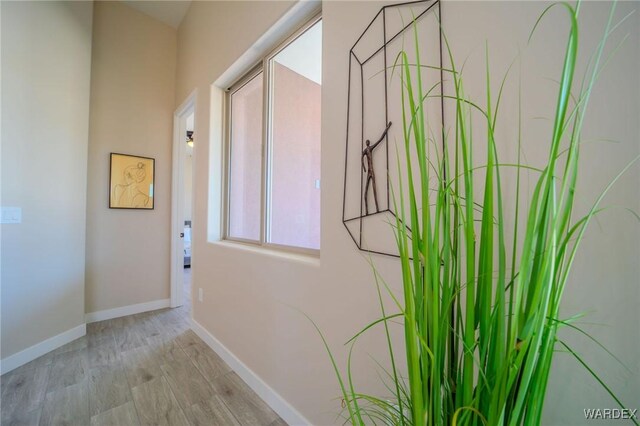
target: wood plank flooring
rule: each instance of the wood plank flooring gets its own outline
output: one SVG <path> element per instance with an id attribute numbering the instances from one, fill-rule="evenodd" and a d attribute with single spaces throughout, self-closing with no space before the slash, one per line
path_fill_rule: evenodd
<path id="1" fill-rule="evenodd" d="M 91 426 L 168 425 L 244 425 L 281 426 L 287 424 L 274 412 L 189 328 L 190 306 L 189 282 L 191 270 L 186 270 L 185 306 L 174 309 L 165 309 L 94 323 L 87 325 L 87 335 L 53 351 L 1 377 L 0 425 L 68 425 Z"/>

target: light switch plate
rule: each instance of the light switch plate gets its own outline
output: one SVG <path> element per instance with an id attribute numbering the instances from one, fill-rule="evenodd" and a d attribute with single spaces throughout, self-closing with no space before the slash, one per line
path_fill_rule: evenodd
<path id="1" fill-rule="evenodd" d="M 4 205 L 1 209 L 1 224 L 17 224 L 21 223 L 22 219 L 22 209 L 19 207 L 4 207 Z"/>

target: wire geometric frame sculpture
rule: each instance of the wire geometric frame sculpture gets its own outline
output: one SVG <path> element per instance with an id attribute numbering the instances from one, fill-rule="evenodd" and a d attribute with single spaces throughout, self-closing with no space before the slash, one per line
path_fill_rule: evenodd
<path id="1" fill-rule="evenodd" d="M 419 0 L 382 7 L 349 51 L 349 74 L 347 104 L 347 123 L 345 156 L 342 222 L 359 250 L 377 254 L 398 257 L 397 249 L 391 224 L 395 226 L 396 216 L 392 198 L 393 176 L 402 173 L 402 166 L 390 164 L 390 139 L 401 134 L 403 123 L 399 113 L 401 102 L 397 88 L 390 83 L 397 51 L 411 51 L 406 45 L 413 43 L 414 35 L 420 35 L 420 47 L 427 41 L 433 41 L 437 48 L 429 51 L 431 68 L 427 77 L 427 67 L 412 72 L 420 72 L 423 79 L 429 78 L 440 89 L 440 95 L 429 111 L 425 106 L 426 115 L 434 116 L 442 131 L 434 133 L 434 140 L 440 138 L 438 146 L 444 146 L 444 104 L 442 94 L 443 77 L 442 62 L 442 35 L 440 25 L 441 9 L 439 0 Z M 365 190 L 369 187 L 371 167 L 377 170 L 378 184 L 374 180 L 372 184 L 383 190 L 381 199 L 374 193 L 376 207 L 373 213 L 366 213 L 372 204 Z M 369 167 L 364 171 L 364 157 L 371 141 L 376 140 L 383 135 L 380 148 L 369 154 Z M 375 101 L 376 96 L 383 99 L 382 107 Z M 378 210 L 378 200 L 383 205 Z M 359 199 L 358 203 L 353 203 L 353 199 Z"/>

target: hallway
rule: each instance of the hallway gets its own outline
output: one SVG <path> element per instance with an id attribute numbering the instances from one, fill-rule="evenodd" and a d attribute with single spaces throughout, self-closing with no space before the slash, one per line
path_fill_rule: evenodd
<path id="1" fill-rule="evenodd" d="M 286 425 L 188 326 L 191 308 L 190 287 L 191 269 L 185 269 L 185 305 L 175 309 L 164 309 L 88 324 L 86 335 L 2 376 L 1 381 L 1 425 L 163 425 Z"/>

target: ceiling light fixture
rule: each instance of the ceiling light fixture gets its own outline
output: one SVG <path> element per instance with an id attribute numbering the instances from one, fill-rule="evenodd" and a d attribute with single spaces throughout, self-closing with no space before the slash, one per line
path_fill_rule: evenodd
<path id="1" fill-rule="evenodd" d="M 188 146 L 192 148 L 194 146 L 193 133 L 195 132 L 191 131 L 187 131 L 187 139 L 186 141 Z"/>

